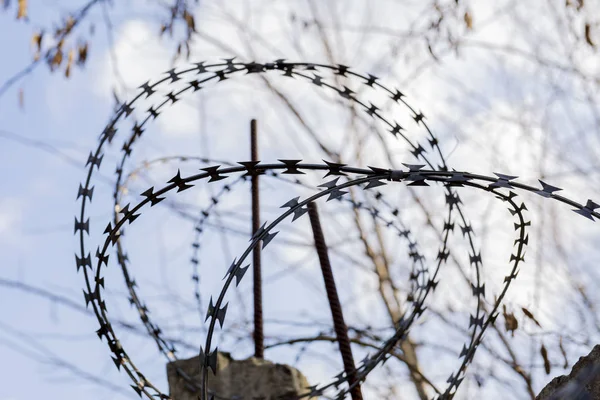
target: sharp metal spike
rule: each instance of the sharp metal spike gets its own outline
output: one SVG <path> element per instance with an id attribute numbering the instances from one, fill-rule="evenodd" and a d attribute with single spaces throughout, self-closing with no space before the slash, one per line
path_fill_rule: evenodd
<path id="1" fill-rule="evenodd" d="M 542 186 L 542 190 L 539 190 L 534 193 L 536 193 L 542 196 L 547 198 L 551 197 L 553 193 L 557 191 L 561 191 L 563 189 L 548 184 L 542 181 L 542 180 L 538 180 Z"/>
<path id="2" fill-rule="evenodd" d="M 424 166 L 425 168 L 425 164 L 410 164 L 402 163 L 402 165 L 407 166 L 405 167 L 409 168 L 409 172 L 416 172 L 420 171 Z"/>
<path id="3" fill-rule="evenodd" d="M 368 184 L 362 189 L 365 190 L 366 190 L 381 186 L 385 186 L 387 184 L 384 182 L 379 181 L 381 180 L 372 180 L 368 182 Z"/>
<path id="4" fill-rule="evenodd" d="M 236 287 L 237 287 L 244 276 L 250 265 L 247 265 L 247 266 L 243 268 L 239 268 L 234 274 L 234 275 L 236 279 Z"/>
<path id="5" fill-rule="evenodd" d="M 316 186 L 320 188 L 330 189 L 336 187 L 338 182 L 340 178 L 338 177 L 328 182 L 318 185 Z"/>
<path id="6" fill-rule="evenodd" d="M 264 249 L 279 232 L 275 232 L 273 233 L 267 233 L 263 239 L 262 240 L 262 249 Z"/>

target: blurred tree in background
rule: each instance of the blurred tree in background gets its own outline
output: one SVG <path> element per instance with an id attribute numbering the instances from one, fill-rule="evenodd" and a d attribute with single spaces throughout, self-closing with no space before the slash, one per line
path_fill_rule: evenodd
<path id="1" fill-rule="evenodd" d="M 50 398 L 134 398 L 125 378 L 111 368 L 104 346 L 89 336 L 95 325 L 80 296 L 81 284 L 72 266 L 71 214 L 76 210 L 72 200 L 89 152 L 114 106 L 133 96 L 143 82 L 157 79 L 164 71 L 200 61 L 234 57 L 246 61 L 288 60 L 347 65 L 400 89 L 425 114 L 452 168 L 484 173 L 501 172 L 520 176 L 526 182 L 548 181 L 576 198 L 600 198 L 600 3 L 596 1 L 388 1 L 276 1 L 124 0 L 54 1 L 0 0 L 3 66 L 0 70 L 0 135 L 6 186 L 15 188 L 0 196 L 1 303 L 14 305 L 0 314 L 0 344 L 21 371 L 10 371 L 0 390 L 0 399 L 32 398 L 43 393 Z M 274 76 L 260 75 L 204 90 L 193 100 L 185 100 L 169 111 L 128 167 L 127 178 L 117 189 L 119 203 L 125 204 L 147 186 L 163 181 L 194 156 L 244 161 L 250 154 L 245 144 L 248 120 L 257 117 L 261 132 L 261 156 L 265 159 L 287 158 L 324 159 L 352 165 L 400 168 L 402 162 L 413 162 L 408 147 L 387 137 L 384 130 L 350 104 Z M 532 399 L 551 378 L 568 370 L 575 360 L 600 342 L 598 227 L 575 216 L 567 207 L 525 196 L 533 223 L 525 267 L 506 297 L 502 315 L 486 335 L 457 398 Z M 365 354 L 387 334 L 405 311 L 410 259 L 394 235 L 377 226 L 369 215 L 332 206 L 323 210 L 334 268 L 340 269 L 339 285 L 353 344 Z M 340 369 L 327 312 L 317 308 L 325 298 L 317 276 L 301 267 L 316 264 L 310 235 L 295 232 L 262 262 L 277 268 L 265 277 L 265 329 L 268 358 L 297 365 L 313 383 L 326 380 Z M 443 389 L 466 337 L 473 278 L 458 227 L 441 283 L 424 316 L 395 354 L 365 385 L 366 398 L 427 399 Z M 133 235 L 127 244 L 132 266 L 161 328 L 186 357 L 195 355 L 204 333 L 188 271 L 195 224 L 214 193 L 208 192 L 170 200 L 143 239 Z M 466 191 L 463 198 L 483 257 L 489 307 L 502 282 L 511 248 L 511 225 L 494 201 Z M 226 268 L 249 235 L 249 202 L 232 196 L 207 225 L 207 246 L 202 245 L 200 271 Z M 434 260 L 443 225 L 438 193 L 413 188 L 389 193 L 427 260 Z M 107 279 L 116 309 L 115 318 L 152 378 L 165 386 L 164 364 L 134 313 L 126 309 L 127 296 L 116 268 Z M 225 331 L 227 350 L 240 357 L 251 354 L 251 288 L 240 286 L 235 314 Z M 272 220 L 285 197 L 273 196 L 264 201 L 264 218 Z M 114 179 L 106 174 L 106 200 L 98 215 L 110 215 Z M 209 277 L 200 279 L 201 304 L 216 290 Z M 44 186 L 43 203 L 31 202 L 31 182 Z M 28 389 L 24 383 L 40 382 L 49 376 L 51 381 Z M 265 179 L 265 192 L 276 191 L 274 182 Z M 352 191 L 353 200 L 371 201 Z M 301 282 L 306 293 L 291 290 Z M 307 295 L 322 301 L 303 303 Z M 392 105 L 381 108 L 395 115 Z"/>

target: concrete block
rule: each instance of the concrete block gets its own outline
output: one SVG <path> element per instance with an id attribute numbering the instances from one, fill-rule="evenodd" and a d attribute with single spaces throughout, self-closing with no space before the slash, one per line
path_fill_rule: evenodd
<path id="1" fill-rule="evenodd" d="M 217 359 L 217 373 L 215 377 L 209 369 L 208 380 L 208 388 L 217 394 L 216 398 L 222 397 L 231 399 L 248 400 L 281 400 L 290 399 L 299 394 L 306 393 L 309 386 L 307 379 L 297 369 L 287 365 L 279 364 L 253 357 L 243 360 L 234 360 L 229 353 L 219 352 Z M 194 387 L 190 387 L 181 376 L 181 372 L 186 374 L 199 384 L 200 380 L 200 363 L 197 356 L 186 360 L 180 360 L 167 364 L 167 374 L 171 397 L 175 400 L 198 400 L 199 392 Z"/>

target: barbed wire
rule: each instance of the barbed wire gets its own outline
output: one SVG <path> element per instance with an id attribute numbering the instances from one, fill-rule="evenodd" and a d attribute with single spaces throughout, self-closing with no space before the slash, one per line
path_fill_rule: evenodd
<path id="1" fill-rule="evenodd" d="M 393 218 L 387 219 L 383 217 L 380 209 L 368 205 L 364 203 L 345 198 L 337 199 L 350 205 L 353 209 L 366 211 L 386 228 L 395 230 L 397 236 L 407 238 L 409 258 L 413 259 L 410 276 L 411 290 L 407 297 L 414 297 L 415 281 L 419 274 L 416 264 L 420 264 L 420 269 L 428 272 L 428 266 L 424 263 L 425 257 L 419 253 L 417 242 L 410 239 L 411 230 L 402 222 L 399 208 L 392 209 L 391 203 L 386 202 L 383 194 L 378 191 L 372 197 L 383 204 Z M 201 259 L 199 255 L 202 235 L 205 230 L 205 224 L 225 195 L 231 193 L 236 185 L 246 180 L 249 176 L 245 175 L 232 182 L 223 185 L 215 194 L 211 196 L 209 205 L 201 210 L 194 227 L 194 240 L 192 244 L 192 255 L 190 259 L 192 270 L 191 278 L 194 283 L 194 294 L 202 322 L 204 322 L 204 309 L 201 302 L 199 265 Z M 117 192 L 123 194 L 128 192 L 128 184 L 132 178 L 136 177 L 145 170 L 149 170 L 153 166 L 159 164 L 163 165 L 172 161 L 187 162 L 201 162 L 202 164 L 219 163 L 229 165 L 233 164 L 220 160 L 214 160 L 201 157 L 179 156 L 162 157 L 149 161 L 144 161 L 141 166 L 129 173 Z M 271 177 L 281 182 L 317 190 L 316 186 L 303 183 L 299 178 L 289 179 L 274 173 L 263 175 L 267 177 Z M 119 263 L 129 258 L 123 252 L 123 247 L 118 245 L 117 251 Z M 151 326 L 147 326 L 149 334 L 158 342 L 162 342 Z M 134 304 L 137 297 L 135 293 L 135 285 L 128 287 Z M 116 215 L 121 206 L 118 200 L 114 209 Z M 120 265 L 126 270 L 126 266 Z"/>
<path id="2" fill-rule="evenodd" d="M 351 380 L 347 372 L 339 373 L 332 382 L 312 386 L 298 398 L 322 396 L 335 390 L 335 399 L 343 398 L 362 382 L 374 368 L 389 359 L 392 349 L 406 338 L 411 327 L 426 309 L 425 302 L 430 293 L 437 287 L 439 271 L 450 255 L 448 241 L 457 221 L 469 249 L 469 261 L 474 270 L 475 280 L 471 287 L 476 307 L 469 320 L 470 337 L 460 352 L 460 364 L 447 380 L 448 386 L 437 398 L 448 399 L 453 397 L 462 381 L 487 328 L 498 316 L 498 309 L 509 287 L 518 274 L 528 240 L 527 229 L 531 224 L 524 216 L 525 204 L 517 201 L 517 190 L 533 193 L 572 206 L 576 213 L 593 221 L 600 216 L 595 210 L 600 206 L 589 199 L 584 205 L 555 193 L 561 189 L 540 181 L 541 189 L 516 182 L 517 176 L 496 173 L 494 177 L 466 172 L 450 171 L 437 140 L 425 121 L 425 116 L 407 103 L 404 95 L 399 89 L 387 89 L 375 76 L 356 73 L 347 66 L 288 62 L 280 60 L 270 63 L 243 63 L 228 58 L 223 63 L 208 64 L 203 61 L 178 72 L 174 69 L 166 72 L 167 76 L 152 84 L 148 82 L 140 86 L 140 93 L 120 107 L 100 136 L 97 148 L 91 152 L 87 162 L 88 172 L 78 191 L 81 207 L 73 229 L 79 238 L 79 250 L 76 256 L 77 271 L 83 271 L 85 283 L 84 298 L 87 305 L 91 304 L 100 325 L 97 335 L 106 340 L 116 367 L 124 370 L 134 383 L 131 387 L 141 396 L 165 399 L 169 398 L 144 376 L 122 346 L 109 320 L 103 292 L 104 287 L 103 266 L 108 266 L 109 248 L 116 246 L 117 259 L 124 275 L 130 298 L 149 334 L 169 361 L 176 361 L 176 346 L 162 338 L 160 327 L 150 319 L 149 310 L 135 290 L 137 285 L 128 270 L 128 259 L 121 241 L 125 225 L 130 225 L 148 209 L 166 199 L 169 195 L 189 189 L 199 184 L 227 180 L 197 223 L 202 225 L 219 198 L 244 177 L 267 173 L 297 175 L 318 171 L 327 173 L 322 179 L 335 177 L 317 186 L 322 190 L 302 200 L 298 197 L 291 199 L 281 207 L 288 209 L 270 223 L 265 222 L 253 236 L 249 245 L 232 263 L 225 275 L 223 287 L 214 301 L 211 296 L 205 318 L 208 322 L 205 345 L 200 348 L 201 382 L 196 382 L 182 370 L 176 371 L 188 384 L 197 389 L 201 399 L 224 398 L 215 393 L 209 393 L 207 382 L 209 368 L 215 374 L 218 348 L 212 346 L 217 323 L 223 328 L 228 306 L 224 299 L 234 280 L 237 287 L 244 277 L 249 265 L 243 266 L 246 257 L 257 247 L 265 248 L 277 235 L 276 228 L 290 215 L 295 222 L 306 213 L 308 204 L 327 197 L 325 201 L 343 198 L 351 189 L 361 188 L 369 192 L 377 187 L 401 182 L 409 186 L 429 186 L 430 181 L 440 183 L 445 191 L 446 211 L 440 246 L 433 269 L 429 269 L 417 248 L 417 243 L 408 238 L 410 231 L 402 225 L 379 219 L 386 226 L 396 228 L 398 235 L 409 239 L 409 254 L 414 262 L 410 277 L 411 289 L 408 298 L 412 309 L 395 322 L 395 331 L 374 354 L 361 361 Z M 201 168 L 201 173 L 183 177 L 180 171 L 163 186 L 156 190 L 154 186 L 141 193 L 143 200 L 123 206 L 119 205 L 119 192 L 124 186 L 124 167 L 147 123 L 157 118 L 165 108 L 178 101 L 185 94 L 203 89 L 205 84 L 220 82 L 244 74 L 281 72 L 284 77 L 300 79 L 336 94 L 362 108 L 368 115 L 386 126 L 394 137 L 404 140 L 410 147 L 413 157 L 424 164 L 404 164 L 407 170 L 372 167 L 363 168 L 327 161 L 321 164 L 305 163 L 300 160 L 281 159 L 278 163 L 262 163 L 258 161 L 240 161 Z M 489 313 L 484 313 L 485 284 L 481 277 L 482 259 L 473 239 L 473 230 L 462 207 L 462 201 L 454 188 L 467 187 L 490 193 L 508 205 L 508 209 L 515 220 L 515 251 L 509 259 L 510 273 L 506 277 Z M 104 240 L 96 249 L 94 267 L 85 234 L 90 232 L 90 220 L 85 207 L 92 202 L 94 168 L 100 169 L 105 147 L 117 137 L 117 123 L 132 116 L 140 99 L 155 96 L 159 88 L 168 87 L 190 75 L 195 77 L 179 90 L 171 90 L 164 99 L 150 106 L 142 122 L 136 122 L 121 148 L 123 154 L 117 165 L 114 197 L 115 213 L 103 232 Z M 364 100 L 353 90 L 334 79 L 330 81 L 323 77 L 322 73 L 357 81 L 374 91 L 382 91 L 393 101 L 407 110 L 417 127 L 423 127 L 428 135 L 429 152 L 417 141 L 411 141 L 405 128 L 395 121 L 386 119 L 378 106 Z M 398 215 L 398 211 L 378 192 L 371 197 Z M 439 157 L 439 165 L 435 166 L 430 154 Z M 379 209 L 373 208 L 370 212 L 376 217 Z M 351 203 L 353 207 L 363 209 L 362 205 Z M 196 294 L 199 299 L 199 289 L 196 285 Z"/>

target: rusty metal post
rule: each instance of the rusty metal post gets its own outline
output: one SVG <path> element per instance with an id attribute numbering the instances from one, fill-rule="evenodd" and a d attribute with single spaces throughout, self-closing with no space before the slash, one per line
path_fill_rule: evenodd
<path id="1" fill-rule="evenodd" d="M 348 334 L 348 330 L 343 317 L 343 313 L 335 283 L 328 254 L 327 248 L 321 226 L 317 208 L 315 203 L 311 202 L 307 206 L 317 252 L 320 262 L 326 290 L 330 306 L 335 331 L 346 374 L 350 385 L 356 382 L 356 371 Z M 356 385 L 350 392 L 352 400 L 362 400 L 362 393 L 359 385 Z"/>
<path id="2" fill-rule="evenodd" d="M 263 322 L 262 299 L 261 253 L 261 249 L 258 244 L 253 250 L 253 280 L 254 314 L 254 329 L 253 336 L 255 347 L 255 357 L 262 359 L 264 358 L 264 343 Z M 259 191 L 259 178 L 258 173 L 251 177 L 252 215 L 252 234 L 254 234 L 260 229 L 260 214 Z M 256 119 L 252 119 L 250 125 L 251 149 L 251 161 L 258 161 L 257 124 Z"/>

